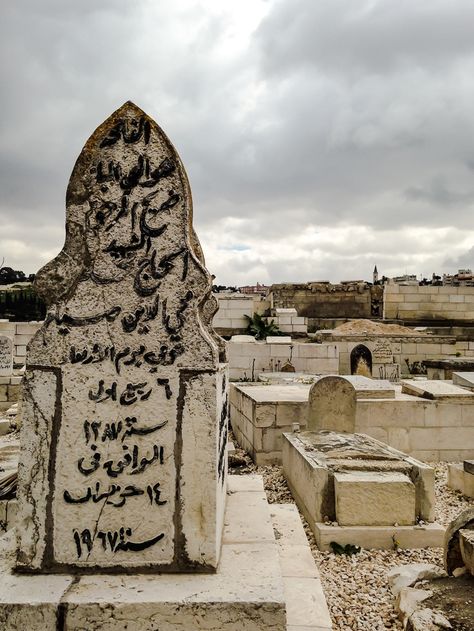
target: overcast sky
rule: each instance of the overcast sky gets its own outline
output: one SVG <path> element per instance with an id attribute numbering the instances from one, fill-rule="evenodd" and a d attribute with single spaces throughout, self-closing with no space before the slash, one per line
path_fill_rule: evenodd
<path id="1" fill-rule="evenodd" d="M 0 161 L 0 258 L 9 266 L 32 273 L 58 253 L 64 241 L 64 199 L 67 182 L 77 155 L 93 129 L 126 100 L 133 100 L 161 125 L 179 152 L 187 170 L 193 192 L 195 225 L 210 269 L 220 284 L 239 284 L 321 280 L 370 279 L 374 263 L 384 275 L 441 273 L 474 266 L 474 4 L 473 0 L 67 0 L 2 0 L 0 27 L 1 78 Z"/>

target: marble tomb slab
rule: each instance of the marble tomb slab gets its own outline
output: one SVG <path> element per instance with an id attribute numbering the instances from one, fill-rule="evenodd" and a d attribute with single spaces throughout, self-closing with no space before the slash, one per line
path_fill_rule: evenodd
<path id="1" fill-rule="evenodd" d="M 452 372 L 452 379 L 453 385 L 462 387 L 474 390 L 474 372 Z"/>
<path id="2" fill-rule="evenodd" d="M 405 379 L 401 381 L 402 389 L 402 393 L 427 399 L 436 400 L 448 399 L 453 400 L 472 400 L 474 393 L 447 381 L 439 380 L 428 380 L 418 381 Z"/>

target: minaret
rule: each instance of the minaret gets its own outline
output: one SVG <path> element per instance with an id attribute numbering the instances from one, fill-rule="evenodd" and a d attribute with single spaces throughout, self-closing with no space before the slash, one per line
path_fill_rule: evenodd
<path id="1" fill-rule="evenodd" d="M 378 272 L 376 264 L 373 271 L 373 283 L 374 285 L 378 283 Z"/>

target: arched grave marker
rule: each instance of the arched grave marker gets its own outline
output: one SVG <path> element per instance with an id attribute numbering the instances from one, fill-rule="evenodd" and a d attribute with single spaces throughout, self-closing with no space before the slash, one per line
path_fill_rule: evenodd
<path id="1" fill-rule="evenodd" d="M 324 376 L 313 384 L 309 393 L 308 416 L 308 430 L 316 431 L 325 429 L 340 432 L 354 433 L 355 429 L 356 392 L 352 384 L 341 376 Z"/>
<path id="2" fill-rule="evenodd" d="M 63 251 L 37 274 L 36 289 L 49 305 L 45 323 L 29 345 L 24 391 L 22 448 L 19 481 L 20 513 L 18 567 L 32 571 L 213 571 L 218 563 L 226 486 L 227 388 L 221 345 L 210 325 L 217 306 L 211 295 L 211 278 L 204 266 L 200 247 L 192 228 L 192 203 L 188 180 L 178 155 L 159 125 L 129 101 L 107 119 L 89 138 L 75 165 L 67 190 L 66 239 Z"/>

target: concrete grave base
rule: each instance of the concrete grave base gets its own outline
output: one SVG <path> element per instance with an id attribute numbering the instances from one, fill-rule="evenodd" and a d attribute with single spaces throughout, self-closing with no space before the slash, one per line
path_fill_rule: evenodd
<path id="1" fill-rule="evenodd" d="M 474 474 L 464 468 L 464 464 L 450 463 L 448 465 L 448 470 L 447 485 L 451 488 L 460 492 L 465 496 L 474 498 Z"/>
<path id="2" fill-rule="evenodd" d="M 93 628 L 102 631 L 168 631 L 199 628 L 208 631 L 303 631 L 307 629 L 330 630 L 331 623 L 315 565 L 295 506 L 273 505 L 271 516 L 260 476 L 228 476 L 228 495 L 221 560 L 216 574 L 92 575 L 74 577 L 69 575 L 30 575 L 12 573 L 16 553 L 14 529 L 0 539 L 0 627 L 3 631 L 26 629 L 30 631 L 88 631 Z M 296 563 L 297 554 L 303 559 Z"/>
<path id="3" fill-rule="evenodd" d="M 283 433 L 283 469 L 290 491 L 313 531 L 318 547 L 322 550 L 330 550 L 331 541 L 342 545 L 351 544 L 376 549 L 443 547 L 444 527 L 432 522 L 434 518 L 434 469 L 370 437 L 360 434 L 339 433 L 323 430 L 318 432 Z"/>
<path id="4" fill-rule="evenodd" d="M 312 528 L 318 548 L 322 551 L 331 551 L 331 542 L 335 542 L 343 546 L 349 544 L 356 545 L 366 549 L 394 549 L 395 545 L 400 548 L 405 549 L 436 547 L 443 547 L 445 528 L 437 523 L 432 523 L 421 526 L 334 526 L 321 523 L 315 523 Z"/>

